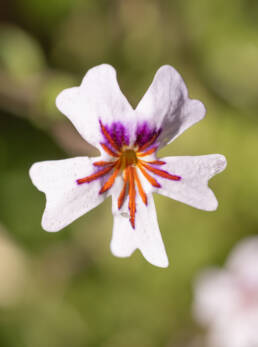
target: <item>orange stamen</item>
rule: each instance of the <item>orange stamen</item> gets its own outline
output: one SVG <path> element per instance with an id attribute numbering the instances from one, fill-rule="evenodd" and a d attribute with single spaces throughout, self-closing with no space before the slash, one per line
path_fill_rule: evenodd
<path id="1" fill-rule="evenodd" d="M 146 149 L 152 144 L 153 144 L 155 140 L 156 140 L 159 135 L 159 133 L 155 133 L 152 138 L 138 149 L 139 152 L 142 152 Z"/>
<path id="2" fill-rule="evenodd" d="M 157 150 L 157 147 L 153 147 L 148 150 L 142 153 L 138 153 L 137 151 L 137 156 L 140 157 L 144 157 L 153 153 Z"/>
<path id="3" fill-rule="evenodd" d="M 144 176 L 149 182 L 152 186 L 159 188 L 162 186 L 151 176 L 146 172 L 140 163 L 139 162 L 138 166 Z"/>
<path id="4" fill-rule="evenodd" d="M 167 163 L 164 161 L 156 160 L 152 160 L 154 161 L 144 161 L 144 162 L 149 164 L 152 165 L 163 165 Z"/>
<path id="5" fill-rule="evenodd" d="M 118 161 L 117 161 L 114 172 L 113 173 L 102 187 L 99 192 L 99 194 L 101 194 L 105 192 L 110 189 L 113 185 L 118 174 L 120 170 L 121 164 L 120 160 Z"/>
<path id="6" fill-rule="evenodd" d="M 77 184 L 89 183 L 105 175 L 112 170 L 112 169 L 115 164 L 114 162 L 114 164 L 107 167 L 89 176 L 79 179 L 76 180 Z"/>
<path id="7" fill-rule="evenodd" d="M 130 218 L 130 222 L 133 229 L 135 228 L 135 221 L 136 203 L 135 204 L 136 193 L 135 186 L 133 168 L 131 167 L 128 168 L 129 174 L 129 204 Z"/>
<path id="8" fill-rule="evenodd" d="M 101 129 L 103 134 L 109 143 L 113 148 L 119 152 L 120 152 L 120 148 L 119 147 L 116 143 L 112 138 L 109 133 L 105 127 L 102 123 L 101 121 L 100 123 Z"/>
<path id="9" fill-rule="evenodd" d="M 118 209 L 120 209 L 121 208 L 125 198 L 126 191 L 128 180 L 127 168 L 126 170 L 125 168 L 124 177 L 124 184 L 121 192 L 118 198 Z"/>
<path id="10" fill-rule="evenodd" d="M 138 176 L 137 172 L 135 168 L 133 168 L 134 176 L 134 178 L 136 182 L 139 193 L 144 204 L 147 205 L 147 196 L 143 189 L 142 185 Z"/>
<path id="11" fill-rule="evenodd" d="M 115 157 L 119 157 L 120 155 L 109 148 L 106 144 L 102 143 L 101 144 L 101 145 L 105 152 L 111 156 Z"/>
<path id="12" fill-rule="evenodd" d="M 152 167 L 144 162 L 141 162 L 141 163 L 146 169 L 155 174 L 161 177 L 171 180 L 177 181 L 181 180 L 181 177 L 176 175 L 172 175 L 167 172 L 166 171 L 155 168 Z"/>
<path id="13" fill-rule="evenodd" d="M 115 164 L 113 162 L 101 161 L 96 161 L 98 162 L 94 162 L 93 165 L 99 167 L 107 166 Z"/>

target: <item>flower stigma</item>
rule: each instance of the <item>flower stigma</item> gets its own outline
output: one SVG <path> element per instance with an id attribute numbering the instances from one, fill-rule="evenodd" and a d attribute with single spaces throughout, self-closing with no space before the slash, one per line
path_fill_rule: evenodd
<path id="1" fill-rule="evenodd" d="M 132 149 L 124 149 L 121 154 L 121 163 L 122 161 L 121 169 L 124 169 L 128 167 L 128 166 L 137 165 L 138 160 L 136 151 Z"/>

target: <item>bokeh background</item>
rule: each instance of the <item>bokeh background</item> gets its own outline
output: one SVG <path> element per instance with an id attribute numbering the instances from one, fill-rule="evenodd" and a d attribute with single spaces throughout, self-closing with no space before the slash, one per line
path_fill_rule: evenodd
<path id="1" fill-rule="evenodd" d="M 222 265 L 229 252 L 237 241 L 257 232 L 258 222 L 258 162 L 257 158 L 258 138 L 257 108 L 258 104 L 258 2 L 254 0 L 170 0 L 11 0 L 0 0 L 0 13 L 0 346 L 7 347 L 132 347 L 186 347 L 195 345 L 196 336 L 203 334 L 193 321 L 191 311 L 194 279 L 201 269 L 214 264 Z M 119 84 L 132 105 L 136 105 L 151 82 L 155 72 L 162 64 L 171 64 L 181 73 L 189 89 L 190 97 L 202 100 L 207 108 L 207 117 L 162 151 L 161 155 L 197 155 L 222 152 L 228 159 L 228 168 L 209 183 L 219 199 L 219 210 L 211 213 L 200 211 L 160 196 L 155 197 L 160 227 L 171 264 L 168 269 L 159 269 L 146 262 L 138 251 L 128 260 L 112 257 L 109 248 L 112 228 L 111 201 L 109 200 L 59 233 L 47 233 L 41 229 L 40 222 L 46 198 L 31 184 L 27 171 L 34 161 L 61 159 L 81 155 L 94 155 L 95 151 L 83 141 L 69 122 L 55 107 L 55 98 L 62 89 L 79 84 L 87 69 L 104 62 L 112 64 L 118 71 Z"/>

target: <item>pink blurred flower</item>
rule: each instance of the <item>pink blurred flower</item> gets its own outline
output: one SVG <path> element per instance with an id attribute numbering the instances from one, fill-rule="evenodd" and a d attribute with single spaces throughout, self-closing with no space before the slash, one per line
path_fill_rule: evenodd
<path id="1" fill-rule="evenodd" d="M 207 270 L 200 275 L 196 282 L 195 289 L 194 316 L 199 323 L 208 328 L 208 340 L 209 346 L 216 347 L 258 347 L 258 237 L 252 237 L 238 244 L 229 257 L 224 269 L 213 269 Z"/>

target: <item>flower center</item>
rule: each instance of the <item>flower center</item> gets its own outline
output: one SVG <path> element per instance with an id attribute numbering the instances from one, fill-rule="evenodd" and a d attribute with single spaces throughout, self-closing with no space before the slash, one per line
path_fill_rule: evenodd
<path id="1" fill-rule="evenodd" d="M 105 142 L 100 143 L 102 148 L 110 157 L 111 161 L 97 161 L 92 164 L 99 169 L 89 176 L 77 179 L 77 184 L 89 183 L 105 176 L 108 175 L 107 179 L 101 187 L 99 194 L 107 192 L 113 185 L 118 175 L 122 173 L 123 181 L 117 203 L 118 209 L 121 209 L 128 194 L 129 198 L 128 207 L 130 214 L 130 222 L 133 229 L 135 228 L 136 200 L 137 193 L 146 206 L 148 202 L 147 195 L 143 188 L 139 174 L 140 172 L 148 182 L 155 188 L 162 187 L 155 177 L 156 176 L 173 181 L 180 181 L 181 177 L 177 175 L 171 174 L 166 171 L 158 168 L 167 163 L 160 160 L 145 160 L 151 155 L 155 153 L 158 149 L 157 140 L 162 130 L 156 131 L 155 129 L 146 135 L 146 126 L 141 127 L 137 134 L 137 139 L 134 145 L 134 149 L 128 147 L 129 143 L 124 127 L 120 124 L 115 124 L 116 132 L 112 132 L 100 122 L 100 128 Z"/>
<path id="2" fill-rule="evenodd" d="M 131 149 L 127 149 L 121 153 L 122 169 L 127 168 L 125 167 L 136 165 L 138 161 L 137 155 L 135 151 Z"/>

